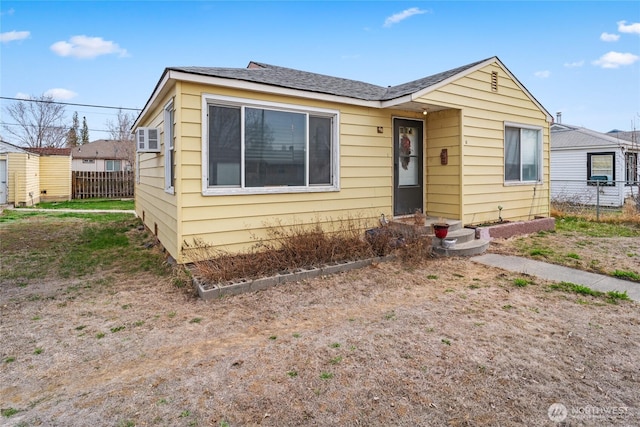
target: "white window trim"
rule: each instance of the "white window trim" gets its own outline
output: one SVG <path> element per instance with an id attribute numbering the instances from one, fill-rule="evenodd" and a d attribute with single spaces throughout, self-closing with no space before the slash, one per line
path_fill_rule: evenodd
<path id="1" fill-rule="evenodd" d="M 165 192 L 169 194 L 175 194 L 175 189 L 173 183 L 171 180 L 171 150 L 175 150 L 175 145 L 174 124 L 172 123 L 167 124 L 170 120 L 171 116 L 171 112 L 173 109 L 173 98 L 165 106 L 163 110 L 164 145 L 164 154 L 165 160 L 164 164 L 165 170 L 164 169 L 165 181 Z M 175 119 L 175 110 L 174 112 L 174 121 Z"/>
<path id="2" fill-rule="evenodd" d="M 538 154 L 540 161 L 538 165 L 538 172 L 539 180 L 525 181 L 506 181 L 503 174 L 503 180 L 504 186 L 517 186 L 537 184 L 542 184 L 544 181 L 543 171 L 544 157 L 544 151 L 543 147 L 544 143 L 543 136 L 543 127 L 515 122 L 509 122 L 505 121 L 503 124 L 503 150 L 506 143 L 506 127 L 513 127 L 523 129 L 529 129 L 538 131 Z M 505 165 L 505 159 L 506 153 L 503 157 L 503 169 Z M 522 164 L 522 159 L 520 159 L 520 164 Z"/>
<path id="3" fill-rule="evenodd" d="M 340 114 L 338 110 L 319 108 L 300 105 L 281 103 L 244 98 L 224 96 L 206 93 L 202 95 L 202 196 L 231 195 L 266 194 L 332 192 L 340 191 L 340 167 L 339 138 Z M 208 148 L 208 108 L 209 104 L 215 104 L 254 108 L 265 108 L 303 114 L 307 114 L 307 129 L 309 114 L 330 117 L 334 120 L 332 128 L 332 150 L 331 155 L 333 184 L 329 185 L 287 186 L 261 187 L 244 187 L 244 173 L 245 169 L 244 158 L 244 112 L 241 116 L 241 187 L 208 187 Z M 306 176 L 308 177 L 309 162 L 307 149 L 305 162 Z"/>

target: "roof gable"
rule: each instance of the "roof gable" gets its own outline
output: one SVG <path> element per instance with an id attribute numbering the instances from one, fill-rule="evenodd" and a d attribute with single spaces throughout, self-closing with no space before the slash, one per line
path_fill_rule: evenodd
<path id="1" fill-rule="evenodd" d="M 0 153 L 4 154 L 5 153 L 19 153 L 30 154 L 27 150 L 23 148 L 7 142 L 5 141 L 0 140 Z"/>

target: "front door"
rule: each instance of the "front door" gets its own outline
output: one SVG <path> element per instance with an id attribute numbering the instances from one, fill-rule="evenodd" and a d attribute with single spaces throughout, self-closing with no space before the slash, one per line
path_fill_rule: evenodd
<path id="1" fill-rule="evenodd" d="M 423 208 L 423 134 L 423 121 L 403 119 L 394 119 L 394 216 L 413 214 L 417 210 L 422 212 Z"/>
<path id="2" fill-rule="evenodd" d="M 0 162 L 0 205 L 3 205 L 7 203 L 8 184 L 7 179 L 7 161 L 3 159 Z"/>

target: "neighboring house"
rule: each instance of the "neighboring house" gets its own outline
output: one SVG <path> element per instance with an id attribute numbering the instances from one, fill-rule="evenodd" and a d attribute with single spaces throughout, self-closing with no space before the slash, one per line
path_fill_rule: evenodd
<path id="1" fill-rule="evenodd" d="M 31 206 L 44 201 L 56 201 L 69 200 L 71 196 L 71 164 L 70 149 L 46 148 L 22 148 L 0 140 L 0 204 L 12 204 L 16 206 Z"/>
<path id="2" fill-rule="evenodd" d="M 616 136 L 622 134 L 631 137 L 632 133 L 611 133 L 605 134 L 582 127 L 558 123 L 554 123 L 551 127 L 551 195 L 553 200 L 565 202 L 616 207 L 622 206 L 627 198 L 638 194 L 638 159 L 640 148 L 637 143 Z"/>
<path id="3" fill-rule="evenodd" d="M 251 247 L 270 224 L 310 224 L 319 221 L 330 227 L 333 220 L 355 218 L 375 227 L 382 212 L 389 218 L 411 215 L 418 209 L 429 216 L 457 219 L 468 225 L 498 220 L 500 205 L 503 219 L 524 220 L 549 216 L 549 127 L 552 117 L 496 56 L 391 88 L 254 62 L 246 68 L 167 67 L 134 125 L 138 145 L 136 197 L 136 212 L 174 258 L 182 264 L 200 256 L 188 249 L 201 242 L 232 253 Z"/>
<path id="4" fill-rule="evenodd" d="M 72 148 L 72 171 L 95 171 L 99 172 L 112 171 L 130 171 L 132 166 L 128 160 L 130 155 L 135 149 L 132 142 L 130 143 L 131 147 L 127 146 L 125 142 L 105 139 L 91 142 Z"/>

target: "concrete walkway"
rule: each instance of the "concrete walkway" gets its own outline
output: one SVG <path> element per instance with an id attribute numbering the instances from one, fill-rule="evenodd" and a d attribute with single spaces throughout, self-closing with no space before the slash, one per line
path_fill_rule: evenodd
<path id="1" fill-rule="evenodd" d="M 542 278 L 559 282 L 563 281 L 585 286 L 591 289 L 603 292 L 615 291 L 622 292 L 626 291 L 629 298 L 640 303 L 640 283 L 619 279 L 605 275 L 597 274 L 571 268 L 529 259 L 522 257 L 502 255 L 490 253 L 470 258 L 474 262 L 495 267 L 514 272 L 522 273 Z"/>

